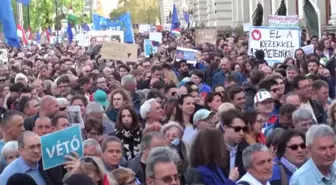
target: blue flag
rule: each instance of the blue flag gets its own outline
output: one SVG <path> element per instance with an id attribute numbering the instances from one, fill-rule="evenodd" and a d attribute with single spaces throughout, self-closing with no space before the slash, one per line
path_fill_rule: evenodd
<path id="1" fill-rule="evenodd" d="M 184 14 L 184 18 L 187 24 L 189 24 L 189 15 L 186 11 Z"/>
<path id="2" fill-rule="evenodd" d="M 41 33 L 38 31 L 36 34 L 36 42 L 39 43 L 41 39 Z"/>
<path id="3" fill-rule="evenodd" d="M 29 4 L 31 0 L 18 0 L 16 1 L 24 5 L 29 5 Z"/>
<path id="4" fill-rule="evenodd" d="M 73 34 L 71 26 L 70 20 L 68 20 L 68 24 L 67 31 L 68 39 L 69 43 L 71 43 L 73 39 Z"/>
<path id="5" fill-rule="evenodd" d="M 124 31 L 124 41 L 127 43 L 134 43 L 134 37 L 131 19 L 130 13 L 128 12 L 113 20 L 106 18 L 96 14 L 93 14 L 93 21 L 94 29 L 97 30 L 111 30 Z"/>
<path id="6" fill-rule="evenodd" d="M 17 29 L 15 21 L 11 3 L 11 0 L 0 0 L 0 22 L 2 23 L 4 35 L 6 40 L 6 43 L 10 46 L 18 48 L 20 48 L 20 43 L 19 39 L 17 35 Z"/>
<path id="7" fill-rule="evenodd" d="M 177 10 L 175 5 L 174 3 L 173 8 L 172 20 L 171 27 L 171 31 L 175 29 L 180 28 L 180 23 L 178 17 Z"/>
<path id="8" fill-rule="evenodd" d="M 82 28 L 83 30 L 88 32 L 89 30 L 90 32 L 90 28 L 87 23 L 84 23 L 82 26 Z"/>

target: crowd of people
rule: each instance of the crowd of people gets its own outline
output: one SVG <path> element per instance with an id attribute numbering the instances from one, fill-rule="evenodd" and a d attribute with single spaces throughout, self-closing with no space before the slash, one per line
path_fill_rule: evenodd
<path id="1" fill-rule="evenodd" d="M 295 55 L 271 66 L 265 59 L 265 53 L 261 50 L 256 51 L 253 56 L 248 55 L 248 36 L 234 33 L 218 34 L 215 46 L 208 43 L 195 45 L 195 29 L 182 30 L 182 36 L 178 38 L 172 37 L 169 32 L 163 31 L 163 42 L 158 47 L 158 52 L 148 58 L 144 57 L 143 42 L 149 35 L 135 35 L 138 46 L 138 61 L 122 61 L 103 59 L 99 52 L 102 46 L 96 38 L 91 38 L 89 47 L 80 47 L 76 43 L 51 45 L 43 44 L 18 49 L 9 47 L 4 43 L 0 43 L 0 48 L 8 51 L 8 61 L 3 61 L 0 65 L 0 111 L 1 115 L 0 166 L 0 185 L 141 185 L 195 185 L 199 184 L 210 185 L 309 185 L 336 185 L 335 141 L 336 119 L 335 80 L 336 37 L 333 33 L 323 32 L 322 37 L 302 35 L 302 46 L 314 45 L 314 53 L 308 55 L 300 47 L 295 51 Z M 67 106 L 79 106 L 84 126 L 82 130 L 84 151 L 84 157 L 80 157 L 74 152 L 66 156 L 67 163 L 43 171 L 40 137 L 72 126 L 74 121 L 68 117 Z M 200 51 L 197 64 L 190 64 L 185 60 L 175 61 L 176 47 L 192 48 Z"/>

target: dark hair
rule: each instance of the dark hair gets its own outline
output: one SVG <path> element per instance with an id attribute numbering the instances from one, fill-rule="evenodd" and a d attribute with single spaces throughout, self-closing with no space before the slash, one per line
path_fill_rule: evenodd
<path id="1" fill-rule="evenodd" d="M 286 150 L 288 142 L 294 137 L 301 137 L 305 144 L 305 137 L 303 133 L 297 130 L 293 129 L 288 129 L 290 130 L 286 130 L 282 133 L 280 138 L 279 139 L 276 152 L 276 156 L 279 158 L 281 158 L 284 154 Z"/>
<path id="2" fill-rule="evenodd" d="M 241 86 L 235 85 L 233 86 L 232 86 L 226 89 L 226 95 L 227 97 L 225 98 L 228 98 L 227 101 L 231 102 L 234 98 L 236 94 L 243 92 L 245 92 L 243 88 Z"/>
<path id="3" fill-rule="evenodd" d="M 243 114 L 244 120 L 248 127 L 249 125 L 252 129 L 253 127 L 253 125 L 257 120 L 258 113 L 256 111 L 252 110 L 250 111 L 245 111 Z"/>
<path id="4" fill-rule="evenodd" d="M 118 113 L 117 119 L 115 127 L 117 130 L 121 130 L 126 128 L 124 124 L 122 122 L 122 111 L 124 110 L 128 110 L 130 112 L 132 119 L 132 124 L 131 129 L 140 128 L 140 126 L 137 114 L 136 113 L 136 112 L 132 106 L 128 105 L 125 105 L 121 107 Z"/>
<path id="5" fill-rule="evenodd" d="M 102 122 L 102 120 L 100 120 L 94 119 L 89 117 L 89 118 L 86 119 L 84 123 L 85 127 L 85 131 L 88 133 L 93 129 L 97 130 L 99 135 L 102 135 L 103 134 L 103 130 L 104 128 Z"/>
<path id="6" fill-rule="evenodd" d="M 146 99 L 149 100 L 150 99 L 159 97 L 160 98 L 164 98 L 164 97 L 158 89 L 152 89 L 148 92 L 147 97 Z"/>
<path id="7" fill-rule="evenodd" d="M 251 72 L 250 77 L 251 83 L 252 85 L 256 85 L 260 83 L 260 81 L 261 81 L 265 78 L 265 74 L 261 71 L 257 69 L 253 69 Z"/>
<path id="8" fill-rule="evenodd" d="M 75 100 L 82 100 L 83 103 L 85 107 L 87 106 L 88 102 L 87 98 L 83 95 L 81 94 L 77 94 L 75 95 L 71 98 L 70 102 L 71 106 Z"/>
<path id="9" fill-rule="evenodd" d="M 292 114 L 296 109 L 296 107 L 294 105 L 290 104 L 284 104 L 280 107 L 279 111 L 279 115 L 283 115 Z"/>
<path id="10" fill-rule="evenodd" d="M 60 76 L 56 81 L 57 86 L 61 84 L 61 83 L 65 83 L 70 84 L 70 78 L 66 75 L 62 75 L 64 76 Z"/>
<path id="11" fill-rule="evenodd" d="M 267 138 L 266 143 L 266 145 L 269 149 L 272 146 L 274 146 L 276 149 L 279 142 L 279 140 L 281 136 L 285 130 L 286 129 L 280 128 L 276 128 L 276 130 L 275 128 Z"/>
<path id="12" fill-rule="evenodd" d="M 122 141 L 118 138 L 114 136 L 110 136 L 106 138 L 105 138 L 102 143 L 102 150 L 104 153 L 107 147 L 108 143 L 112 142 L 116 142 L 121 143 L 121 151 L 123 151 Z"/>
<path id="13" fill-rule="evenodd" d="M 123 68 L 128 72 L 130 72 L 130 68 L 126 65 L 123 64 L 119 66 L 118 65 L 117 69 L 119 72 L 121 68 Z"/>
<path id="14" fill-rule="evenodd" d="M 266 79 L 268 80 L 264 80 L 260 83 L 259 88 L 262 89 L 267 89 L 265 90 L 270 91 L 272 86 L 276 85 L 278 84 L 276 80 L 274 79 Z"/>
<path id="15" fill-rule="evenodd" d="M 160 71 L 163 69 L 159 66 L 152 66 L 151 68 L 151 72 L 152 74 L 156 71 Z"/>
<path id="16" fill-rule="evenodd" d="M 318 60 L 317 60 L 310 60 L 306 63 L 308 64 L 311 63 L 315 63 L 318 67 L 320 64 Z"/>
<path id="17" fill-rule="evenodd" d="M 317 80 L 313 82 L 312 87 L 313 90 L 318 90 L 322 88 L 323 87 L 328 88 L 329 90 L 329 86 L 328 83 L 323 80 Z"/>
<path id="18" fill-rule="evenodd" d="M 33 178 L 29 175 L 22 173 L 16 173 L 14 174 L 8 178 L 7 183 L 7 185 L 16 185 L 20 184 L 31 185 L 37 185 L 37 184 Z"/>
<path id="19" fill-rule="evenodd" d="M 15 92 L 19 93 L 21 90 L 21 89 L 25 87 L 22 83 L 18 82 L 17 83 L 10 85 L 9 88 L 10 92 Z"/>
<path id="20" fill-rule="evenodd" d="M 302 81 L 307 80 L 309 79 L 305 76 L 301 75 L 297 76 L 293 79 L 293 81 L 292 85 L 294 89 L 298 89 L 299 87 L 299 83 Z"/>
<path id="21" fill-rule="evenodd" d="M 193 70 L 190 75 L 190 76 L 193 75 L 194 75 L 201 79 L 201 82 L 205 81 L 204 80 L 204 74 L 202 70 Z"/>
<path id="22" fill-rule="evenodd" d="M 227 163 L 228 156 L 227 156 L 225 144 L 222 133 L 217 129 L 204 129 L 206 130 L 201 130 L 197 135 L 192 145 L 190 153 L 190 157 L 191 165 L 192 167 L 203 166 L 207 166 L 212 169 L 216 169 L 217 165 L 221 168 L 225 170 L 228 165 L 228 161 Z M 213 143 L 218 143 L 216 144 Z"/>
<path id="23" fill-rule="evenodd" d="M 15 110 L 8 110 L 10 111 L 6 111 L 2 116 L 0 123 L 1 123 L 1 127 L 3 127 L 7 125 L 11 121 L 14 116 L 20 116 L 24 117 L 23 113 L 20 112 Z"/>
<path id="24" fill-rule="evenodd" d="M 186 95 L 182 95 L 182 96 L 178 98 L 178 102 L 176 107 L 175 120 L 176 121 L 179 123 L 180 123 L 181 126 L 184 127 L 183 124 L 183 114 L 182 109 L 178 106 L 183 105 L 185 99 L 189 97 L 192 98 L 194 98 L 189 94 Z M 194 115 L 190 116 L 190 123 L 193 123 L 193 116 Z"/>
<path id="25" fill-rule="evenodd" d="M 165 83 L 160 80 L 157 80 L 159 81 L 155 81 L 152 85 L 152 88 L 160 90 L 161 89 L 163 89 L 165 84 L 163 84 Z"/>
<path id="26" fill-rule="evenodd" d="M 260 61 L 264 60 L 265 56 L 265 54 L 263 50 L 258 50 L 256 51 L 255 52 L 255 56 L 258 61 Z"/>
<path id="27" fill-rule="evenodd" d="M 175 88 L 176 88 L 176 85 L 172 84 L 168 85 L 167 84 L 164 88 L 164 93 L 168 93 L 170 89 Z"/>
<path id="28" fill-rule="evenodd" d="M 286 77 L 286 70 L 282 68 L 279 68 L 275 69 L 275 72 L 278 73 L 284 78 Z"/>
<path id="29" fill-rule="evenodd" d="M 59 119 L 63 118 L 64 119 L 68 119 L 67 116 L 61 115 L 57 115 L 53 117 L 51 121 L 52 126 L 56 127 L 58 123 Z"/>
<path id="30" fill-rule="evenodd" d="M 23 87 L 22 89 L 21 87 L 20 94 L 23 93 L 31 93 L 32 89 L 31 87 Z"/>
<path id="31" fill-rule="evenodd" d="M 242 112 L 236 109 L 231 109 L 229 110 L 224 112 L 220 115 L 221 119 L 219 120 L 221 120 L 221 124 L 223 125 L 230 126 L 232 124 L 233 120 L 237 118 L 238 119 L 240 119 L 244 121 L 244 117 Z"/>
<path id="32" fill-rule="evenodd" d="M 210 103 L 214 100 L 215 96 L 219 96 L 221 100 L 223 99 L 222 95 L 219 93 L 213 92 L 209 92 L 211 93 L 208 93 L 205 99 L 205 105 L 204 105 L 206 109 L 211 110 L 210 106 L 207 104 Z"/>

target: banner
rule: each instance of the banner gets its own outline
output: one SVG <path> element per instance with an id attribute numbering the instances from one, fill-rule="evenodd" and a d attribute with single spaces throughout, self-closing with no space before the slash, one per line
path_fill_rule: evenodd
<path id="1" fill-rule="evenodd" d="M 217 30 L 214 28 L 205 28 L 203 29 L 196 29 L 196 44 L 198 45 L 206 43 L 210 43 L 211 44 L 216 45 L 217 37 Z"/>
<path id="2" fill-rule="evenodd" d="M 296 15 L 286 16 L 270 15 L 268 16 L 269 20 L 269 27 L 284 28 L 299 28 L 299 17 Z"/>
<path id="3" fill-rule="evenodd" d="M 119 43 L 109 42 L 105 42 L 104 44 L 103 42 L 103 47 L 101 48 L 100 53 L 101 54 L 103 59 L 107 59 L 120 60 L 126 62 L 128 61 L 137 62 L 138 45 L 136 44 Z"/>
<path id="4" fill-rule="evenodd" d="M 153 41 L 148 39 L 145 39 L 144 42 L 144 53 L 146 58 L 149 58 L 151 54 L 155 54 L 158 50 L 157 46 L 155 46 L 153 45 Z"/>
<path id="5" fill-rule="evenodd" d="M 198 55 L 199 51 L 197 50 L 186 48 L 177 47 L 176 51 L 175 60 L 175 61 L 186 60 L 187 62 L 187 63 L 195 65 L 196 64 L 198 59 Z"/>
<path id="6" fill-rule="evenodd" d="M 284 28 L 257 27 L 251 27 L 249 34 L 249 44 L 248 55 L 254 55 L 255 51 L 259 50 L 263 50 L 265 53 L 265 60 L 270 64 L 276 62 L 283 62 L 284 59 L 288 57 L 294 57 L 294 53 L 296 49 L 300 48 L 300 39 L 301 37 L 299 29 L 289 28 L 288 29 Z"/>
<path id="7" fill-rule="evenodd" d="M 141 34 L 145 33 L 148 33 L 150 31 L 150 27 L 152 27 L 148 24 L 140 24 L 139 27 L 139 33 L 143 33 Z"/>
<path id="8" fill-rule="evenodd" d="M 135 39 L 134 38 L 133 30 L 131 21 L 131 17 L 129 12 L 128 12 L 113 20 L 109 19 L 96 14 L 93 14 L 93 21 L 94 29 L 97 30 L 109 30 L 124 31 L 124 42 L 130 43 L 134 43 Z"/>
<path id="9" fill-rule="evenodd" d="M 72 151 L 76 152 L 81 158 L 84 152 L 83 147 L 81 131 L 79 124 L 66 129 L 48 134 L 40 137 L 41 141 L 42 157 L 43 169 L 45 170 L 61 165 L 68 160 L 64 159 L 66 155 L 71 155 Z"/>
<path id="10" fill-rule="evenodd" d="M 161 43 L 162 43 L 162 33 L 160 32 L 150 32 L 149 35 L 149 40 L 155 41 Z"/>
<path id="11" fill-rule="evenodd" d="M 98 40 L 96 41 L 101 43 L 106 42 L 119 42 L 123 43 L 124 41 L 124 33 L 123 31 L 105 30 L 103 31 L 90 31 L 85 33 L 77 34 L 76 36 L 76 40 L 78 40 L 78 45 L 86 47 L 90 45 L 90 39 L 94 37 Z"/>

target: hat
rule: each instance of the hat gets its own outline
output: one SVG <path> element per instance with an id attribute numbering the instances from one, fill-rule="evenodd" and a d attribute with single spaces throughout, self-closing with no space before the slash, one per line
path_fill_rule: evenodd
<path id="1" fill-rule="evenodd" d="M 325 68 L 328 62 L 328 58 L 326 57 L 322 57 L 319 62 L 320 62 L 320 64 L 324 66 Z"/>
<path id="2" fill-rule="evenodd" d="M 193 118 L 193 122 L 196 123 L 202 120 L 204 120 L 208 118 L 210 115 L 211 113 L 212 112 L 206 109 L 202 109 L 198 110 L 194 115 Z"/>
<path id="3" fill-rule="evenodd" d="M 108 103 L 108 100 L 107 95 L 105 91 L 98 89 L 100 90 L 95 91 L 94 96 L 93 94 L 94 101 L 98 103 L 104 107 L 107 107 Z"/>
<path id="4" fill-rule="evenodd" d="M 69 185 L 94 185 L 95 183 L 92 179 L 85 174 L 75 174 L 71 175 L 67 180 L 65 180 L 64 184 Z"/>
<path id="5" fill-rule="evenodd" d="M 261 91 L 257 92 L 254 98 L 254 103 L 256 103 L 264 101 L 268 99 L 272 99 L 272 97 L 270 93 L 271 92 L 265 91 Z"/>

